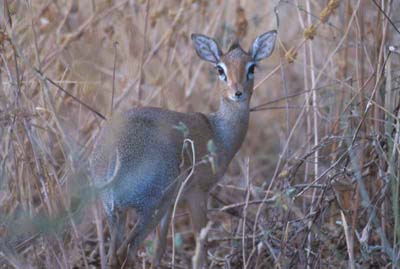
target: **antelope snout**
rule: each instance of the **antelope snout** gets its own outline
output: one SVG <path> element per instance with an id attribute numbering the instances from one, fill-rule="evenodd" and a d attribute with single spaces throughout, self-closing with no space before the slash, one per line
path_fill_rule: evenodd
<path id="1" fill-rule="evenodd" d="M 242 95 L 243 94 L 242 91 L 239 90 L 235 92 L 235 96 L 238 98 L 240 98 Z"/>
<path id="2" fill-rule="evenodd" d="M 245 91 L 241 85 L 234 85 L 229 89 L 228 94 L 228 98 L 233 101 L 238 102 L 242 101 L 247 99 L 247 96 Z"/>

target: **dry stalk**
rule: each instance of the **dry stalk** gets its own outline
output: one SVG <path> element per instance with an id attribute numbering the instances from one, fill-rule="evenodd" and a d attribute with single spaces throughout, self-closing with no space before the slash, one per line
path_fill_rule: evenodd
<path id="1" fill-rule="evenodd" d="M 243 265 L 243 269 L 246 269 L 248 266 L 248 262 L 251 260 L 246 261 L 246 224 L 248 207 L 248 203 L 250 199 L 251 181 L 250 182 L 249 167 L 249 162 L 250 158 L 248 157 L 247 156 L 245 164 L 246 178 L 246 192 L 245 205 L 243 208 L 243 214 L 242 235 L 242 253 Z"/>
<path id="2" fill-rule="evenodd" d="M 340 211 L 341 215 L 342 223 L 345 234 L 346 242 L 347 246 L 347 250 L 349 258 L 349 268 L 351 269 L 355 269 L 354 252 L 354 242 L 353 237 L 350 230 L 352 229 L 348 226 L 345 215 L 344 215 L 343 211 Z"/>
<path id="3" fill-rule="evenodd" d="M 206 242 L 209 231 L 210 230 L 212 226 L 212 222 L 208 222 L 207 226 L 203 228 L 200 232 L 199 236 L 196 243 L 195 253 L 192 258 L 192 268 L 195 269 L 201 269 L 199 265 L 203 263 L 205 261 L 201 261 L 202 257 L 202 253 L 201 253 L 204 248 L 204 245 Z"/>
<path id="4" fill-rule="evenodd" d="M 175 265 L 175 228 L 174 221 L 177 207 L 179 200 L 183 193 L 185 187 L 187 183 L 193 174 L 195 169 L 196 164 L 195 151 L 194 142 L 191 140 L 186 138 L 183 143 L 183 151 L 186 143 L 189 143 L 191 147 L 192 155 L 192 166 L 190 170 L 188 175 L 186 177 L 182 182 L 179 188 L 173 207 L 172 215 L 171 220 L 171 229 L 172 235 L 173 241 L 172 239 L 173 244 L 172 249 L 172 266 L 174 269 Z M 180 182 L 180 180 L 177 181 Z"/>

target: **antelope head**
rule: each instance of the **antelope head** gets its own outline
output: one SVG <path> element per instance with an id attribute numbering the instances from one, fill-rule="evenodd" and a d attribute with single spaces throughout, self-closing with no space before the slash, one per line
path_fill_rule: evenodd
<path id="1" fill-rule="evenodd" d="M 201 34 L 192 34 L 191 38 L 194 42 L 194 46 L 199 57 L 204 60 L 213 63 L 218 73 L 219 79 L 224 82 L 225 86 L 222 90 L 222 95 L 225 100 L 232 102 L 236 102 L 240 103 L 245 102 L 249 103 L 253 91 L 254 83 L 254 73 L 258 62 L 270 56 L 274 49 L 276 37 L 276 31 L 269 31 L 257 37 L 252 44 L 251 49 L 247 52 L 236 42 L 232 44 L 226 53 L 223 53 L 214 39 Z"/>

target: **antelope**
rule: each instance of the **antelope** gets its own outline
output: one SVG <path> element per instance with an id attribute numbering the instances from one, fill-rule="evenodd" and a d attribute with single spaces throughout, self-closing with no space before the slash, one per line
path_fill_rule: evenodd
<path id="1" fill-rule="evenodd" d="M 109 252 L 110 257 L 124 255 L 129 243 L 131 251 L 135 254 L 140 244 L 153 229 L 160 223 L 152 266 L 158 267 L 166 247 L 168 229 L 171 218 L 173 205 L 182 182 L 192 172 L 191 176 L 184 188 L 182 199 L 186 201 L 191 215 L 192 225 L 196 238 L 207 223 L 207 205 L 208 193 L 224 175 L 232 159 L 241 146 L 247 132 L 249 123 L 249 106 L 254 86 L 254 74 L 256 66 L 261 60 L 270 56 L 274 49 L 277 31 L 270 31 L 256 37 L 248 53 L 236 41 L 224 54 L 215 40 L 202 34 L 192 34 L 191 38 L 198 57 L 213 64 L 223 85 L 219 91 L 220 103 L 217 111 L 209 114 L 198 113 L 182 113 L 154 107 L 134 108 L 120 115 L 114 117 L 105 124 L 96 140 L 90 162 L 90 168 L 93 180 L 97 186 L 101 186 L 100 198 L 104 206 L 108 218 L 111 235 L 111 240 Z M 137 217 L 136 225 L 121 245 L 127 209 L 134 209 Z M 207 266 L 206 244 L 200 252 L 200 266 Z M 191 141 L 194 150 L 190 150 L 185 141 Z M 212 161 L 198 161 L 212 155 Z M 194 158 L 197 164 L 192 164 Z"/>

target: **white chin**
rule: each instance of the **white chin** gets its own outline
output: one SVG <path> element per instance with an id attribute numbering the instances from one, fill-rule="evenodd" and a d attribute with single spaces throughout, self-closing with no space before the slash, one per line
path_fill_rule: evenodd
<path id="1" fill-rule="evenodd" d="M 245 100 L 245 98 L 241 97 L 239 98 L 235 96 L 230 96 L 228 97 L 231 101 L 236 102 L 240 102 Z"/>

